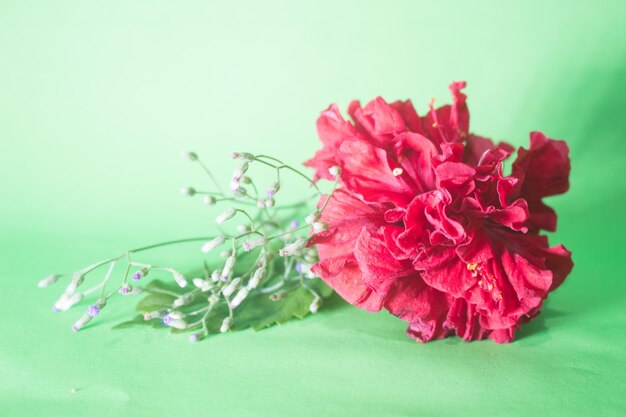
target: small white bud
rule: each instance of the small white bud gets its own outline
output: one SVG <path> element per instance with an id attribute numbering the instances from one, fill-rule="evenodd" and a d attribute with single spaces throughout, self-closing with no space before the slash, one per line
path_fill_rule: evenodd
<path id="1" fill-rule="evenodd" d="M 222 236 L 218 236 L 216 237 L 210 241 L 204 244 L 201 249 L 202 252 L 207 253 L 216 248 L 222 245 L 225 241 L 224 237 Z"/>
<path id="2" fill-rule="evenodd" d="M 233 180 L 241 180 L 245 173 L 248 169 L 249 165 L 247 161 L 245 161 L 238 167 L 237 167 L 233 173 Z"/>
<path id="3" fill-rule="evenodd" d="M 203 329 L 203 331 L 196 332 L 190 335 L 189 337 L 189 341 L 192 343 L 198 342 L 206 337 L 206 333 Z"/>
<path id="4" fill-rule="evenodd" d="M 183 150 L 180 152 L 180 156 L 191 161 L 195 161 L 199 158 L 198 157 L 196 153 L 185 150 Z"/>
<path id="5" fill-rule="evenodd" d="M 309 224 L 313 224 L 314 223 L 321 217 L 321 213 L 317 211 L 308 215 L 305 219 L 305 223 Z"/>
<path id="6" fill-rule="evenodd" d="M 141 289 L 138 288 L 131 285 L 127 283 L 125 283 L 119 288 L 118 293 L 125 296 L 138 294 L 141 293 Z"/>
<path id="7" fill-rule="evenodd" d="M 185 316 L 185 314 L 180 311 L 176 310 L 174 310 L 167 314 L 168 317 L 172 319 L 183 319 Z"/>
<path id="8" fill-rule="evenodd" d="M 316 296 L 312 302 L 309 307 L 309 311 L 312 313 L 316 313 L 323 302 L 321 298 Z"/>
<path id="9" fill-rule="evenodd" d="M 257 202 L 257 207 L 260 208 L 264 208 L 265 206 L 265 202 L 263 200 L 259 199 Z"/>
<path id="10" fill-rule="evenodd" d="M 240 289 L 230 303 L 230 307 L 234 309 L 235 308 L 240 305 L 243 300 L 247 297 L 249 293 L 248 289 L 244 287 Z"/>
<path id="11" fill-rule="evenodd" d="M 195 195 L 196 194 L 196 190 L 192 187 L 183 187 L 185 188 L 181 188 L 180 193 L 185 196 L 191 197 Z"/>
<path id="12" fill-rule="evenodd" d="M 327 222 L 315 222 L 313 225 L 313 232 L 316 233 L 318 233 L 327 230 L 329 226 Z"/>
<path id="13" fill-rule="evenodd" d="M 338 166 L 332 166 L 329 170 L 330 175 L 334 177 L 337 177 L 342 174 L 340 173 L 342 172 L 340 167 Z"/>
<path id="14" fill-rule="evenodd" d="M 266 199 L 264 204 L 266 208 L 270 208 L 274 206 L 275 204 L 275 200 L 272 198 Z"/>
<path id="15" fill-rule="evenodd" d="M 248 290 L 249 289 L 253 289 L 257 287 L 261 280 L 265 275 L 266 271 L 266 267 L 260 267 L 255 271 L 253 275 L 250 279 L 247 285 Z"/>
<path id="16" fill-rule="evenodd" d="M 38 286 L 39 288 L 43 288 L 51 285 L 57 282 L 61 275 L 53 274 L 39 281 Z"/>
<path id="17" fill-rule="evenodd" d="M 220 276 L 221 280 L 226 280 L 229 276 L 231 273 L 235 263 L 236 258 L 234 254 L 232 254 L 227 258 Z"/>
<path id="18" fill-rule="evenodd" d="M 172 275 L 173 278 L 180 287 L 183 288 L 187 286 L 187 282 L 183 274 L 180 272 L 173 269 L 169 269 L 169 271 Z"/>
<path id="19" fill-rule="evenodd" d="M 222 288 L 222 294 L 226 297 L 228 297 L 236 291 L 239 287 L 242 281 L 240 277 L 238 277 L 234 279 L 227 285 Z"/>
<path id="20" fill-rule="evenodd" d="M 259 238 L 247 240 L 242 244 L 244 251 L 248 252 L 260 246 L 266 245 L 267 241 L 268 240 L 264 237 L 259 237 Z"/>
<path id="21" fill-rule="evenodd" d="M 83 299 L 83 293 L 77 293 L 71 294 L 63 293 L 52 308 L 56 311 L 66 311 L 79 302 Z"/>
<path id="22" fill-rule="evenodd" d="M 228 220 L 235 216 L 236 212 L 235 208 L 230 208 L 218 216 L 217 217 L 215 221 L 218 224 L 220 224 L 227 220 Z"/>
<path id="23" fill-rule="evenodd" d="M 179 319 L 171 319 L 163 322 L 167 325 L 167 326 L 181 330 L 183 330 L 187 329 L 188 325 L 186 321 Z"/>
<path id="24" fill-rule="evenodd" d="M 211 280 L 215 282 L 219 280 L 221 275 L 221 270 L 216 270 L 211 273 Z"/>
<path id="25" fill-rule="evenodd" d="M 173 306 L 176 307 L 180 307 L 188 304 L 193 300 L 193 296 L 189 294 L 185 294 L 177 298 L 173 301 Z"/>
<path id="26" fill-rule="evenodd" d="M 216 204 L 217 201 L 215 197 L 210 195 L 208 195 L 203 197 L 202 201 L 206 204 L 211 206 Z"/>
<path id="27" fill-rule="evenodd" d="M 232 326 L 233 322 L 232 318 L 230 317 L 226 317 L 223 321 L 220 328 L 220 332 L 223 333 L 227 332 Z"/>
<path id="28" fill-rule="evenodd" d="M 241 190 L 240 181 L 237 179 L 233 178 L 230 183 L 230 185 L 229 187 L 232 192 L 235 193 L 239 192 L 240 188 Z"/>
<path id="29" fill-rule="evenodd" d="M 239 226 L 238 224 L 236 228 L 238 232 L 238 233 L 243 234 L 248 232 L 249 231 L 249 227 L 247 225 L 241 224 Z"/>
<path id="30" fill-rule="evenodd" d="M 301 250 L 306 246 L 307 241 L 303 239 L 298 239 L 298 240 L 284 247 L 279 250 L 279 254 L 281 257 L 288 256 L 292 256 L 299 252 Z"/>
<path id="31" fill-rule="evenodd" d="M 79 330 L 93 319 L 93 317 L 88 315 L 89 314 L 85 314 L 79 318 L 72 326 L 72 331 L 76 332 Z"/>
<path id="32" fill-rule="evenodd" d="M 266 194 L 268 198 L 273 198 L 280 189 L 280 184 L 279 182 L 275 182 L 273 185 L 266 190 Z"/>
<path id="33" fill-rule="evenodd" d="M 162 318 L 164 315 L 165 314 L 161 311 L 154 311 L 150 312 L 144 312 L 143 315 L 144 320 L 146 321 L 154 319 Z"/>
<path id="34" fill-rule="evenodd" d="M 192 281 L 194 285 L 198 288 L 203 292 L 205 292 L 211 289 L 212 288 L 212 284 L 211 282 L 201 278 L 194 278 Z"/>
<path id="35" fill-rule="evenodd" d="M 71 281 L 66 288 L 65 291 L 67 294 L 71 294 L 75 292 L 75 291 L 84 281 L 84 275 L 78 272 L 73 274 L 73 277 Z"/>
<path id="36" fill-rule="evenodd" d="M 220 252 L 220 257 L 224 258 L 227 257 L 231 256 L 233 254 L 233 250 L 231 249 L 227 249 Z"/>
<path id="37" fill-rule="evenodd" d="M 212 305 L 217 303 L 219 300 L 219 296 L 216 294 L 212 294 L 212 295 L 208 297 L 207 302 Z"/>
<path id="38" fill-rule="evenodd" d="M 232 158 L 235 159 L 241 159 L 247 161 L 251 161 L 254 159 L 254 155 L 250 154 L 252 153 L 240 152 L 233 152 L 232 154 Z"/>

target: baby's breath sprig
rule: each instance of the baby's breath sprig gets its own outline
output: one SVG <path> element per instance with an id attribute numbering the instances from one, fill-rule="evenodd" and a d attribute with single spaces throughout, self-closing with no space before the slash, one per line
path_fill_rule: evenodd
<path id="1" fill-rule="evenodd" d="M 326 197 L 318 184 L 301 171 L 274 157 L 238 151 L 231 156 L 239 162 L 230 179 L 229 194 L 223 191 L 207 165 L 194 152 L 182 151 L 181 156 L 199 165 L 209 178 L 215 190 L 205 191 L 192 187 L 181 188 L 181 194 L 193 198 L 201 195 L 203 203 L 210 205 L 227 204 L 224 210 L 214 218 L 218 234 L 166 241 L 128 250 L 118 255 L 92 264 L 73 273 L 64 291 L 54 304 L 53 311 L 65 311 L 82 302 L 95 292 L 100 294 L 73 325 L 71 330 L 78 331 L 99 316 L 112 297 L 148 293 L 138 305 L 142 315 L 120 326 L 139 324 L 158 324 L 176 331 L 192 331 L 189 341 L 195 342 L 203 339 L 212 333 L 223 333 L 248 327 L 258 329 L 318 311 L 323 301 L 333 291 L 311 272 L 311 265 L 317 261 L 316 250 L 308 245 L 312 236 L 327 229 L 328 225 L 320 220 L 321 215 L 337 186 L 337 180 Z M 187 244 L 201 241 L 200 250 L 208 258 L 203 262 L 202 275 L 189 280 L 179 270 L 172 267 L 147 264 L 133 259 L 138 255 L 160 247 Z M 311 205 L 312 198 L 292 204 L 278 204 L 277 199 L 281 194 L 281 173 L 286 171 L 304 179 L 314 193 L 311 197 L 319 199 L 325 197 L 324 203 L 304 216 L 304 225 L 296 218 L 282 214 L 291 209 L 298 216 Z M 250 173 L 256 165 L 275 171 L 276 179 L 266 188 L 258 187 Z M 81 291 L 82 286 L 103 267 L 108 265 L 108 269 L 100 281 L 87 290 Z M 41 288 L 54 284 L 67 275 L 53 274 L 38 282 Z M 121 263 L 126 263 L 116 285 L 107 292 L 114 277 L 115 267 Z M 150 279 L 159 274 L 171 277 L 172 284 Z M 337 166 L 329 170 L 336 179 L 341 173 Z M 235 221 L 240 218 L 244 222 L 235 226 Z M 295 297 L 298 302 L 288 302 Z"/>

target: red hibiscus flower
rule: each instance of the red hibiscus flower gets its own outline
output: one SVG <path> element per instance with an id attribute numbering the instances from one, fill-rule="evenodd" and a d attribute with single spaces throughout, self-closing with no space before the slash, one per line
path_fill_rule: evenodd
<path id="1" fill-rule="evenodd" d="M 408 335 L 424 342 L 454 334 L 468 341 L 490 338 L 499 343 L 510 342 L 519 326 L 538 314 L 548 293 L 559 286 L 572 269 L 571 253 L 561 245 L 550 247 L 541 230 L 555 231 L 556 213 L 542 202 L 542 197 L 567 192 L 570 167 L 567 143 L 531 132 L 529 149 L 519 148 L 510 176 L 503 175 L 502 162 L 512 154 L 513 147 L 504 143 L 494 145 L 492 140 L 469 133 L 469 117 L 463 81 L 450 85 L 454 103 L 437 108 L 432 105 L 427 115 L 419 117 L 410 101 L 399 101 L 389 104 L 380 97 L 363 106 L 353 101 L 347 110 L 353 122 L 345 121 L 336 105 L 331 105 L 317 120 L 317 130 L 324 147 L 305 164 L 314 168 L 316 178 L 330 178 L 329 167 L 341 167 L 340 187 L 331 198 L 321 218 L 330 225 L 329 229 L 314 236 L 311 243 L 317 245 L 320 261 L 312 269 L 350 303 L 370 311 L 385 309 L 409 323 Z"/>

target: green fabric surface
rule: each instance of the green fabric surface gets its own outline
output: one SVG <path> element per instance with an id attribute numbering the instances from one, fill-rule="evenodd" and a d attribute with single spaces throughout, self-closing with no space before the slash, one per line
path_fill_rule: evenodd
<path id="1" fill-rule="evenodd" d="M 7 0 L 0 3 L 0 180 L 2 196 L 0 220 L 0 416 L 425 416 L 617 416 L 626 414 L 626 281 L 623 267 L 625 243 L 626 154 L 624 150 L 626 66 L 625 3 L 621 1 L 429 2 L 374 1 L 360 2 L 224 2 L 178 1 L 36 2 Z M 575 269 L 563 286 L 551 295 L 541 316 L 521 330 L 515 343 L 499 346 L 490 341 L 466 343 L 454 338 L 420 345 L 404 335 L 406 324 L 386 313 L 370 314 L 334 298 L 316 315 L 259 332 L 248 331 L 212 337 L 198 344 L 153 329 L 111 330 L 112 326 L 133 314 L 134 300 L 115 300 L 89 328 L 74 335 L 69 329 L 86 304 L 62 314 L 49 310 L 62 288 L 36 289 L 37 281 L 53 272 L 71 271 L 134 246 L 175 238 L 210 234 L 216 210 L 177 195 L 181 186 L 207 184 L 200 171 L 177 156 L 181 148 L 201 153 L 225 184 L 232 170 L 231 150 L 262 152 L 299 164 L 319 147 L 314 124 L 318 113 L 333 101 L 345 109 L 350 99 L 412 99 L 422 114 L 432 96 L 441 104 L 449 102 L 448 83 L 467 79 L 472 131 L 524 146 L 532 129 L 570 142 L 572 163 L 571 192 L 549 200 L 559 214 L 559 231 L 551 236 L 551 244 L 564 243 L 573 253 Z M 149 255 L 185 270 L 197 267 L 202 258 L 196 244 Z M 293 200 L 305 192 L 295 180 L 280 191 Z"/>

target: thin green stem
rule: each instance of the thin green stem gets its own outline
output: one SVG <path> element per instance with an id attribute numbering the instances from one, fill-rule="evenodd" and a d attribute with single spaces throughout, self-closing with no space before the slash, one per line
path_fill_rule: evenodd
<path id="1" fill-rule="evenodd" d="M 112 261 L 112 262 L 109 268 L 101 285 L 102 285 L 100 294 L 99 298 L 102 298 L 104 294 L 106 286 L 116 265 L 116 261 Z"/>
<path id="2" fill-rule="evenodd" d="M 289 165 L 288 165 L 281 161 L 275 158 L 264 155 L 256 155 L 255 160 L 278 170 L 283 169 L 287 169 L 295 173 L 305 179 L 309 184 L 315 188 L 317 192 L 321 195 L 322 193 L 315 182 L 312 180 L 305 174 Z M 279 166 L 273 164 L 258 158 L 265 158 L 270 159 L 280 164 Z"/>
<path id="3" fill-rule="evenodd" d="M 216 179 L 206 165 L 198 158 L 196 161 L 198 162 L 198 163 L 210 178 L 218 191 L 223 194 L 223 192 L 219 184 Z"/>

